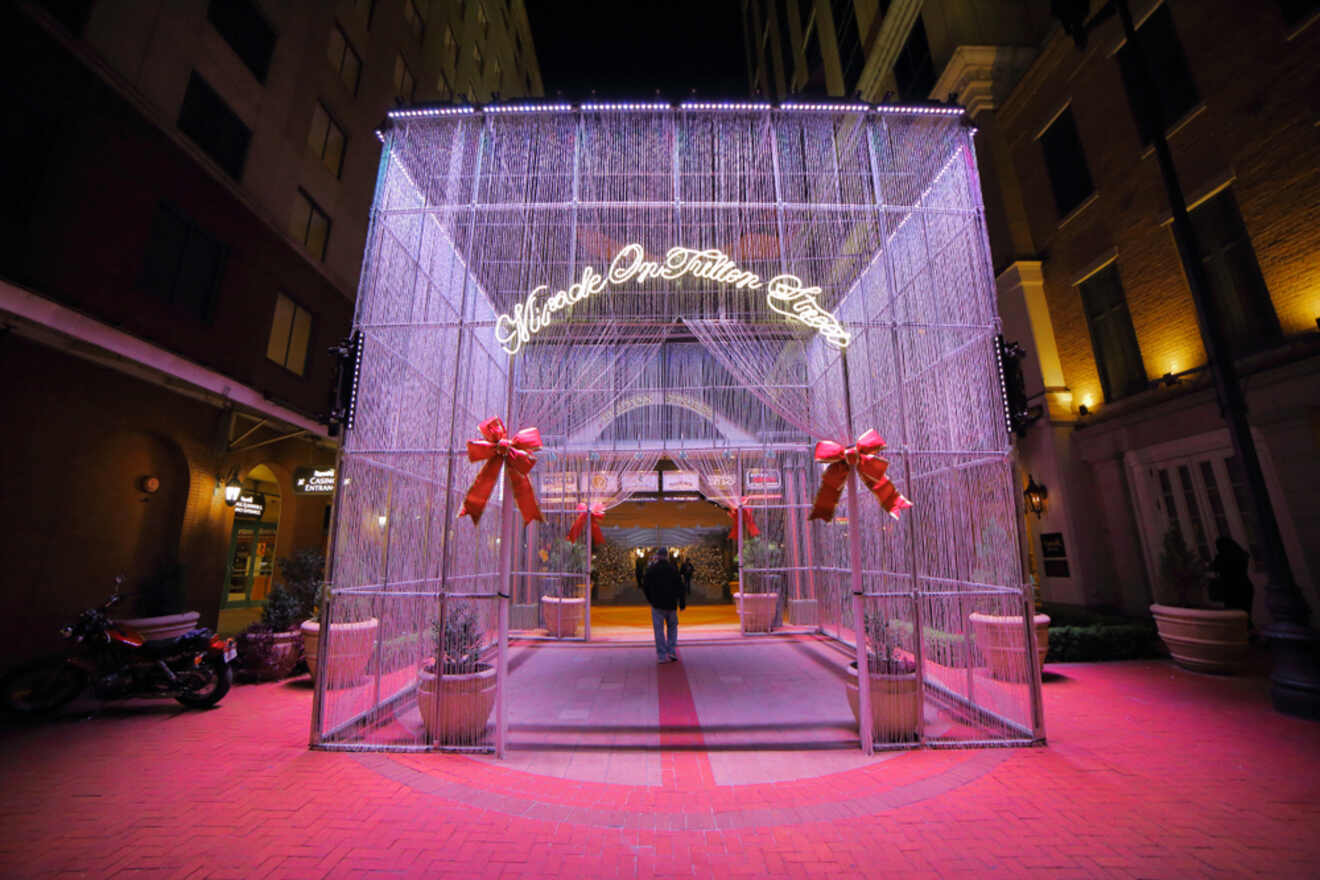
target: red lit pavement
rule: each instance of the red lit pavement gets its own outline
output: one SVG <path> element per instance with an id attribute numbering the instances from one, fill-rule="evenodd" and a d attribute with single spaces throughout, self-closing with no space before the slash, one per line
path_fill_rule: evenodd
<path id="1" fill-rule="evenodd" d="M 632 662 L 649 654 L 651 671 L 636 687 L 655 701 L 656 730 L 638 716 L 638 736 L 655 739 L 582 750 L 592 756 L 578 769 L 535 756 L 531 740 L 502 763 L 483 757 L 312 752 L 306 748 L 311 696 L 306 680 L 235 688 L 216 711 L 192 713 L 164 703 L 123 706 L 0 731 L 0 877 L 212 877 L 221 878 L 426 877 L 573 878 L 585 877 L 834 878 L 911 876 L 1188 877 L 1250 876 L 1309 877 L 1320 875 L 1320 726 L 1273 713 L 1262 676 L 1219 678 L 1184 672 L 1165 662 L 1053 665 L 1044 688 L 1050 745 L 1044 748 L 904 752 L 865 759 L 840 749 L 802 752 L 741 751 L 742 763 L 724 762 L 730 733 L 701 731 L 710 683 L 689 681 L 686 653 L 721 649 L 680 645 L 685 662 L 656 667 L 651 647 L 537 646 L 579 664 Z M 738 701 L 737 675 L 726 675 L 730 701 Z"/>

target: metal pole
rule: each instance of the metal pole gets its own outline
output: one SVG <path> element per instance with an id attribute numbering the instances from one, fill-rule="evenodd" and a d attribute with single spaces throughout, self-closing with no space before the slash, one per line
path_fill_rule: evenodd
<path id="1" fill-rule="evenodd" d="M 593 547 L 592 534 L 594 522 L 590 506 L 590 492 L 588 492 L 587 499 L 588 504 L 585 543 L 587 554 L 587 579 L 585 588 L 584 623 L 584 641 L 591 642 L 591 627 L 592 589 L 591 580 L 593 565 Z"/>
<path id="2" fill-rule="evenodd" d="M 870 756 L 874 750 L 869 665 L 867 661 L 868 649 L 865 621 L 860 536 L 860 507 L 858 497 L 856 467 L 849 467 L 847 501 L 849 514 L 848 529 L 854 631 L 858 681 L 859 733 L 863 753 Z M 846 350 L 840 354 L 844 385 L 844 395 L 848 433 L 847 442 L 853 439 L 854 429 L 847 355 Z"/>
<path id="3" fill-rule="evenodd" d="M 1136 104 L 1144 115 L 1171 209 L 1173 234 L 1195 308 L 1220 409 L 1229 431 L 1234 452 L 1243 466 L 1250 502 L 1259 527 L 1267 571 L 1266 599 L 1273 621 L 1261 631 L 1272 643 L 1271 697 L 1277 712 L 1320 720 L 1320 671 L 1317 667 L 1317 633 L 1308 626 L 1310 610 L 1293 578 L 1248 421 L 1246 404 L 1231 351 L 1208 295 L 1210 286 L 1167 140 L 1161 107 L 1149 97 L 1159 94 L 1126 0 L 1113 0 L 1127 39 L 1134 48 L 1133 59 L 1142 97 Z"/>
<path id="4" fill-rule="evenodd" d="M 496 709 L 497 713 L 496 732 L 496 757 L 502 760 L 505 756 L 507 729 L 507 662 L 513 550 L 515 496 L 510 466 L 504 468 L 504 490 L 501 509 L 499 572 L 497 677 Z M 514 380 L 515 364 L 511 356 L 508 363 L 506 412 L 511 430 L 514 414 Z"/>

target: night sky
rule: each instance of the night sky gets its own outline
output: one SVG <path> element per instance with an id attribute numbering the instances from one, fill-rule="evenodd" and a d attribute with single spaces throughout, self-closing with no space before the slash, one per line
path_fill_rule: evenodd
<path id="1" fill-rule="evenodd" d="M 657 89 L 665 99 L 680 99 L 688 96 L 746 98 L 748 89 L 739 0 L 671 0 L 662 3 L 655 0 L 526 0 L 546 96 L 580 100 L 595 96 L 612 99 L 654 99 Z"/>

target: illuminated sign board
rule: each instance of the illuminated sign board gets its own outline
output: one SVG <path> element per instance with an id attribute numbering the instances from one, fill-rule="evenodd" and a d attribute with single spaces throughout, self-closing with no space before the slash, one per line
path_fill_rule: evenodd
<path id="1" fill-rule="evenodd" d="M 744 474 L 744 478 L 746 490 L 750 492 L 770 490 L 777 490 L 781 488 L 780 472 L 776 469 L 768 469 L 748 468 Z"/>
<path id="2" fill-rule="evenodd" d="M 322 494 L 332 494 L 335 489 L 335 469 L 331 467 L 322 468 L 304 467 L 299 467 L 294 470 L 293 485 L 295 494 L 317 495 Z"/>
<path id="3" fill-rule="evenodd" d="M 243 518 L 260 519 L 264 513 L 266 502 L 264 493 L 243 491 L 234 505 L 235 516 Z"/>
<path id="4" fill-rule="evenodd" d="M 838 349 L 846 349 L 851 337 L 833 314 L 822 307 L 818 300 L 822 288 L 804 286 L 802 279 L 793 274 L 780 274 L 765 282 L 756 274 L 738 267 L 728 255 L 716 248 L 700 249 L 671 247 L 662 261 L 648 260 L 641 243 L 629 243 L 619 250 L 603 275 L 591 266 L 584 267 L 581 280 L 552 293 L 546 283 L 533 288 L 524 300 L 516 304 L 512 313 L 498 315 L 495 326 L 496 340 L 506 353 L 514 355 L 536 334 L 552 323 L 557 314 L 611 286 L 619 286 L 632 282 L 641 286 L 656 278 L 673 281 L 688 275 L 739 289 L 764 290 L 769 308 L 791 321 L 815 329 L 828 344 Z"/>
<path id="5" fill-rule="evenodd" d="M 736 491 L 737 476 L 732 473 L 718 473 L 706 475 L 703 480 L 708 490 L 708 494 L 725 495 L 731 494 Z"/>

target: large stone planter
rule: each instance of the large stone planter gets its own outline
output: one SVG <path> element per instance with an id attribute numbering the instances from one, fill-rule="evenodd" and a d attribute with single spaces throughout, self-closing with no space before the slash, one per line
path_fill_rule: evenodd
<path id="1" fill-rule="evenodd" d="M 432 742 L 447 745 L 466 746 L 477 745 L 483 740 L 496 695 L 496 670 L 487 664 L 476 664 L 478 670 L 470 674 L 437 676 L 434 659 L 419 669 L 418 696 L 419 709 L 429 738 Z"/>
<path id="2" fill-rule="evenodd" d="M 1021 617 L 989 615 L 975 612 L 969 615 L 976 646 L 987 660 L 992 678 L 1008 681 L 1025 681 L 1027 676 L 1027 661 L 1023 621 Z M 1050 619 L 1048 615 L 1038 614 L 1033 616 L 1037 646 L 1038 667 L 1042 669 L 1048 649 L 1048 630 Z"/>
<path id="3" fill-rule="evenodd" d="M 189 611 L 180 614 L 139 618 L 118 619 L 113 622 L 116 626 L 131 630 L 147 641 L 176 638 L 197 627 L 200 615 L 198 611 Z"/>
<path id="4" fill-rule="evenodd" d="M 330 653 L 325 666 L 333 671 L 327 685 L 332 687 L 352 684 L 362 677 L 375 645 L 379 621 L 373 617 L 365 621 L 346 623 L 332 623 L 329 644 Z M 320 664 L 320 652 L 321 630 L 319 621 L 307 620 L 301 624 L 304 652 L 311 675 L 315 680 Z"/>
<path id="5" fill-rule="evenodd" d="M 873 739 L 885 742 L 907 741 L 916 738 L 922 711 L 922 697 L 916 671 L 909 673 L 870 673 L 870 703 Z M 854 661 L 849 666 L 845 684 L 846 696 L 855 720 L 860 726 L 859 693 L 857 665 Z"/>
<path id="6" fill-rule="evenodd" d="M 778 592 L 770 593 L 755 593 L 735 592 L 733 597 L 738 609 L 744 632 L 762 633 L 772 631 L 775 617 L 778 607 L 779 596 Z"/>
<path id="7" fill-rule="evenodd" d="M 1153 604 L 1150 608 L 1156 622 L 1160 637 L 1168 649 L 1173 660 L 1179 665 L 1195 671 L 1223 674 L 1230 674 L 1239 670 L 1245 660 L 1248 648 L 1248 619 L 1245 611 L 1233 610 L 1197 609 Z"/>
<path id="8" fill-rule="evenodd" d="M 583 620 L 585 605 L 585 598 L 541 596 L 542 610 L 548 635 L 555 638 L 576 637 Z"/>
<path id="9" fill-rule="evenodd" d="M 246 632 L 238 636 L 237 644 L 241 666 L 241 674 L 244 679 L 254 681 L 273 681 L 289 677 L 302 656 L 302 633 L 296 629 L 282 632 Z"/>

